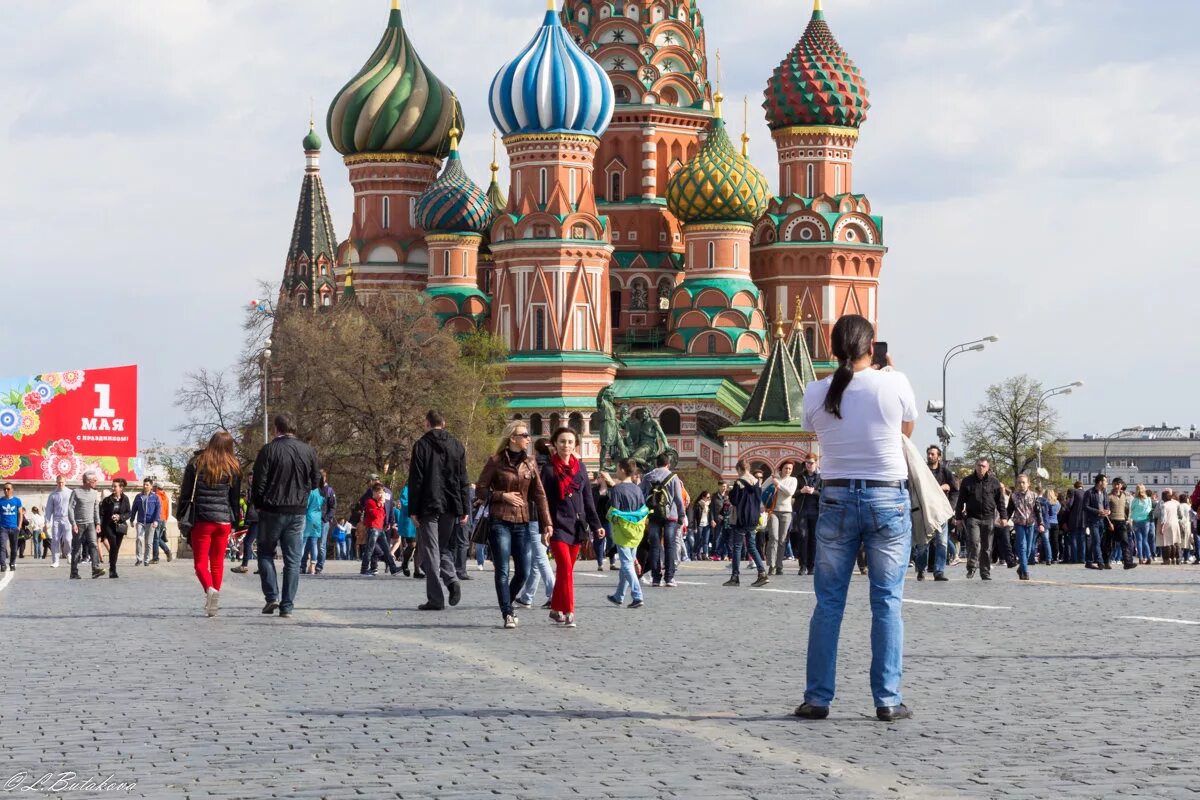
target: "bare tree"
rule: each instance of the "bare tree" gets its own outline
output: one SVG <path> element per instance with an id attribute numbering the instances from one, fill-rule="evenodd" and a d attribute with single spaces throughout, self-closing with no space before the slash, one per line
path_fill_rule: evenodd
<path id="1" fill-rule="evenodd" d="M 174 405 L 186 413 L 186 420 L 174 429 L 184 435 L 188 444 L 204 442 L 215 432 L 222 430 L 239 433 L 244 422 L 244 408 L 238 388 L 230 377 L 223 371 L 211 372 L 205 368 L 185 374 L 184 384 L 177 391 Z"/>
<path id="2" fill-rule="evenodd" d="M 1057 412 L 1043 404 L 1040 410 L 1040 427 L 1038 403 L 1043 390 L 1042 384 L 1026 375 L 1019 375 L 988 387 L 984 402 L 975 410 L 976 418 L 967 425 L 965 433 L 966 451 L 972 460 L 985 457 L 991 461 L 998 477 L 1007 482 L 1013 482 L 1016 476 L 1029 471 L 1037 462 L 1037 441 L 1050 442 L 1043 449 L 1043 463 L 1054 465 L 1058 463 L 1053 440 L 1059 437 Z"/>

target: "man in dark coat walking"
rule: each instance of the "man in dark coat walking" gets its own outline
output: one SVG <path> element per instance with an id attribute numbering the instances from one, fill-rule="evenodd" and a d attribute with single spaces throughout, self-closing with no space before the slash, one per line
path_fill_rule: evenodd
<path id="1" fill-rule="evenodd" d="M 431 410 L 426 414 L 427 432 L 413 445 L 408 478 L 410 517 L 416 527 L 422 568 L 426 575 L 427 602 L 419 606 L 419 610 L 442 610 L 445 606 L 442 582 L 448 589 L 450 606 L 456 606 L 461 598 L 460 580 L 456 571 L 451 546 L 455 522 L 466 525 L 469 511 L 468 483 L 466 474 L 465 451 L 461 443 L 446 431 L 444 417 L 437 411 Z"/>

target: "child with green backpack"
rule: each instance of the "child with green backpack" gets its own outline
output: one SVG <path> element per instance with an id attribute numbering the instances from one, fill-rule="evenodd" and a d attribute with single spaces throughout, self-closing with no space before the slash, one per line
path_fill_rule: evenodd
<path id="1" fill-rule="evenodd" d="M 632 589 L 632 600 L 628 608 L 634 609 L 643 607 L 642 587 L 634 568 L 637 547 L 645 535 L 649 513 L 642 493 L 636 482 L 641 472 L 634 459 L 626 459 L 618 465 L 619 482 L 608 490 L 610 507 L 607 515 L 612 527 L 612 541 L 616 545 L 620 562 L 618 587 L 615 594 L 606 598 L 617 607 L 623 604 L 627 586 Z"/>

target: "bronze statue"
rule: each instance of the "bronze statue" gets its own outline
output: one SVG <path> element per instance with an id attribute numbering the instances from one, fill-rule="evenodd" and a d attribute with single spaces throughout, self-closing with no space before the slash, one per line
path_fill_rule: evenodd
<path id="1" fill-rule="evenodd" d="M 603 471 L 612 469 L 616 462 L 632 456 L 644 470 L 653 469 L 661 453 L 669 453 L 673 467 L 678 461 L 678 454 L 670 445 L 661 426 L 646 407 L 639 407 L 631 413 L 629 406 L 616 406 L 615 395 L 611 386 L 601 390 L 597 397 L 598 434 L 600 441 L 600 466 Z"/>

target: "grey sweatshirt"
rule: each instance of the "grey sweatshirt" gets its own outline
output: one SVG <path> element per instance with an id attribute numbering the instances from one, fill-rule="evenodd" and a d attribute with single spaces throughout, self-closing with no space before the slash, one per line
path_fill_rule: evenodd
<path id="1" fill-rule="evenodd" d="M 676 474 L 666 486 L 667 490 L 672 498 L 672 509 L 667 520 L 677 522 L 685 518 L 685 512 L 682 489 L 682 483 Z M 672 471 L 665 467 L 659 467 L 643 475 L 640 486 L 644 497 L 648 502 L 652 483 L 662 481 Z"/>
<path id="2" fill-rule="evenodd" d="M 101 499 L 100 491 L 93 489 L 79 488 L 72 490 L 70 501 L 68 505 L 68 520 L 73 525 L 91 525 L 100 526 L 99 504 Z"/>
<path id="3" fill-rule="evenodd" d="M 46 503 L 45 512 L 45 517 L 48 522 L 58 520 L 69 520 L 72 490 L 65 488 L 60 491 L 56 489 L 49 496 Z"/>

